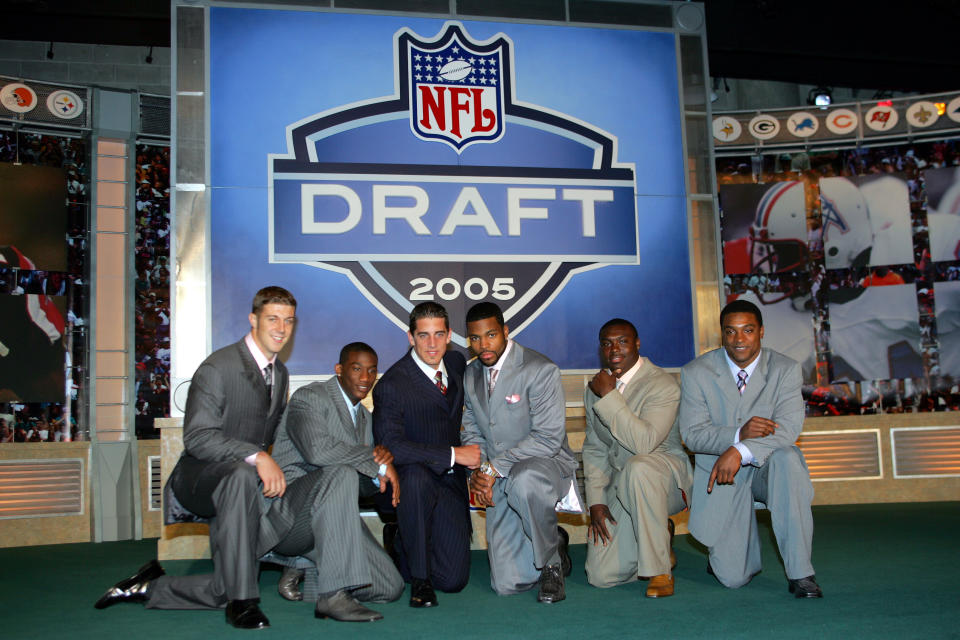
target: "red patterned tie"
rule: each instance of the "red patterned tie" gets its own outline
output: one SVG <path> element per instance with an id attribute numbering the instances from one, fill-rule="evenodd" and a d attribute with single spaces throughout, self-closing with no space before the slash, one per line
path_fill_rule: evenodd
<path id="1" fill-rule="evenodd" d="M 443 395 L 446 395 L 447 389 L 446 385 L 443 384 L 442 376 L 442 372 L 437 369 L 435 376 L 435 383 L 437 387 Z"/>

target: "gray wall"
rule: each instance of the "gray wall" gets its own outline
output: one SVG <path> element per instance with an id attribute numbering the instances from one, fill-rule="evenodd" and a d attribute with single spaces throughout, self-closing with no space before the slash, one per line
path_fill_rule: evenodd
<path id="1" fill-rule="evenodd" d="M 171 86 L 170 71 L 170 48 L 154 47 L 152 55 L 152 64 L 145 63 L 150 47 L 140 46 L 111 46 L 87 44 L 53 43 L 53 59 L 46 58 L 50 42 L 0 40 L 0 75 L 34 80 L 131 90 L 160 95 L 169 95 Z"/>

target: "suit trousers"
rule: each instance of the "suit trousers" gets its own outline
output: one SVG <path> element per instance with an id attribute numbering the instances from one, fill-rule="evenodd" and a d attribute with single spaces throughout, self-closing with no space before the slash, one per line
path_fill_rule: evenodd
<path id="1" fill-rule="evenodd" d="M 459 592 L 469 580 L 470 554 L 470 520 L 465 488 L 460 475 L 453 473 L 438 475 L 423 465 L 415 463 L 397 466 L 402 492 L 397 511 L 398 537 L 395 546 L 399 554 L 399 563 L 404 579 L 429 579 L 435 588 L 445 592 Z"/>
<path id="2" fill-rule="evenodd" d="M 616 524 L 606 521 L 606 527 L 612 538 L 608 543 L 595 545 L 588 538 L 585 568 L 590 584 L 597 587 L 610 587 L 636 580 L 639 576 L 648 577 L 671 573 L 670 558 L 670 538 L 667 523 L 670 514 L 681 511 L 685 506 L 682 493 L 675 481 L 671 467 L 662 455 L 639 454 L 631 457 L 613 479 L 614 499 L 607 505 Z"/>
<path id="3" fill-rule="evenodd" d="M 242 461 L 212 463 L 183 457 L 175 470 L 172 485 L 177 498 L 187 509 L 203 517 L 210 517 L 210 544 L 215 573 L 195 576 L 162 576 L 153 583 L 145 607 L 164 609 L 200 609 L 223 608 L 229 600 L 259 598 L 258 577 L 259 564 L 256 551 L 260 519 L 263 509 L 262 493 L 256 468 Z"/>
<path id="4" fill-rule="evenodd" d="M 811 558 L 813 527 L 811 508 L 813 489 L 805 459 L 796 445 L 775 450 L 762 467 L 743 466 L 737 474 L 733 485 L 714 485 L 714 491 L 734 491 L 735 495 L 725 526 L 726 530 L 719 538 L 718 544 L 709 548 L 710 565 L 718 580 L 726 586 L 734 588 L 742 586 L 761 570 L 760 542 L 753 507 L 754 500 L 765 503 L 770 512 L 773 529 L 788 579 L 800 579 L 814 574 Z"/>
<path id="5" fill-rule="evenodd" d="M 319 576 L 318 590 L 321 595 L 346 590 L 359 600 L 369 602 L 388 602 L 397 599 L 403 591 L 404 582 L 388 556 L 358 515 L 359 475 L 354 468 L 344 465 L 334 465 L 315 470 L 293 481 L 281 500 L 289 499 L 301 504 L 291 529 L 274 549 L 278 553 L 289 556 L 306 556 L 316 564 Z"/>
<path id="6" fill-rule="evenodd" d="M 571 478 L 563 476 L 561 463 L 549 458 L 529 458 L 516 462 L 512 467 L 509 477 L 497 479 L 493 488 L 493 507 L 486 507 L 486 532 L 492 589 L 500 595 L 519 593 L 537 585 L 542 567 L 560 562 L 558 548 L 560 539 L 557 527 L 556 503 L 568 492 Z"/>

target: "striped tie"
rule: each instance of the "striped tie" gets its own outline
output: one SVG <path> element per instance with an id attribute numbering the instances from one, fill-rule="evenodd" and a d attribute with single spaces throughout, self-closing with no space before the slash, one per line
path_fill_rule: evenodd
<path id="1" fill-rule="evenodd" d="M 747 372 L 741 369 L 737 375 L 737 387 L 740 394 L 742 395 L 747 382 Z"/>
<path id="2" fill-rule="evenodd" d="M 437 370 L 435 376 L 435 383 L 437 387 L 443 395 L 446 395 L 447 389 L 446 385 L 443 384 L 442 375 L 441 371 Z"/>

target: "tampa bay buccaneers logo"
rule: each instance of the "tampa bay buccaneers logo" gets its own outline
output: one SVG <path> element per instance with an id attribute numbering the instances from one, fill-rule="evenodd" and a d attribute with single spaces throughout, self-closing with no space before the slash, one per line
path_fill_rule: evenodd
<path id="1" fill-rule="evenodd" d="M 502 33 L 482 41 L 472 39 L 461 23 L 450 21 L 434 37 L 424 37 L 404 27 L 394 34 L 392 56 L 384 55 L 384 64 L 394 64 L 393 95 L 369 99 L 310 116 L 287 127 L 288 153 L 270 156 L 270 261 L 297 262 L 344 273 L 377 309 L 403 329 L 410 309 L 423 300 L 436 300 L 447 308 L 453 330 L 464 326 L 466 308 L 485 299 L 499 303 L 514 335 L 540 314 L 575 273 L 612 264 L 638 263 L 636 183 L 633 165 L 616 160 L 617 139 L 611 134 L 552 109 L 514 100 L 514 43 Z M 455 333 L 453 338 L 463 346 L 466 340 Z"/>

